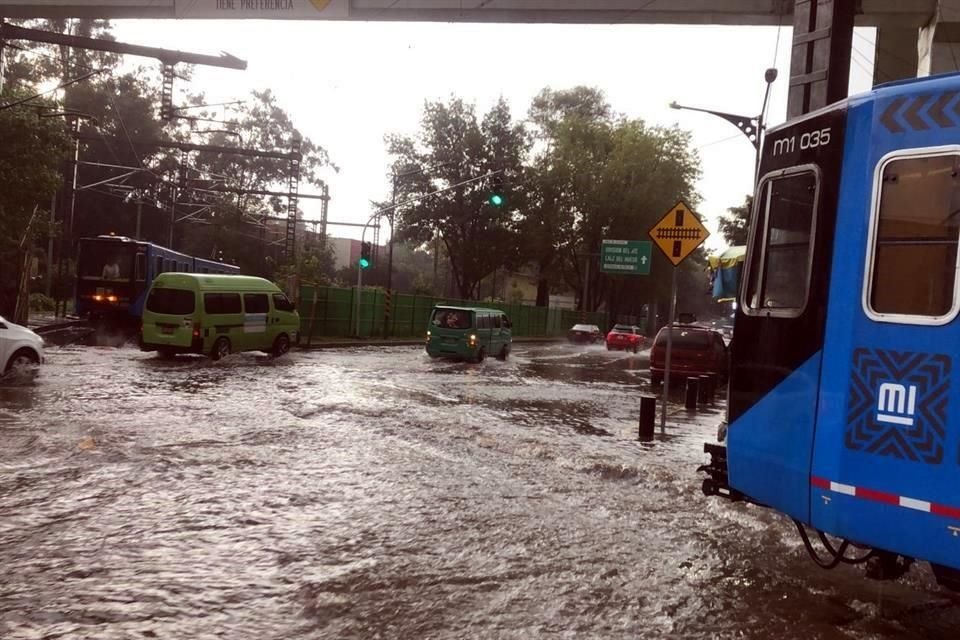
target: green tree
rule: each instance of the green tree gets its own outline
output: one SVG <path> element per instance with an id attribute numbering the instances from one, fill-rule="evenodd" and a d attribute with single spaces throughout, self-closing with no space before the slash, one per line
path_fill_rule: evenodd
<path id="1" fill-rule="evenodd" d="M 586 87 L 577 87 L 572 89 L 560 91 L 545 89 L 533 100 L 528 115 L 536 148 L 529 171 L 531 178 L 527 183 L 527 206 L 517 227 L 521 234 L 522 253 L 535 267 L 537 275 L 537 306 L 548 306 L 550 290 L 563 277 L 559 258 L 563 249 L 571 243 L 574 224 L 571 187 L 576 168 L 557 146 L 563 141 L 569 140 L 574 131 L 584 129 L 583 125 L 589 123 L 604 123 L 610 120 L 611 109 L 601 91 Z M 582 132 L 583 137 L 591 135 L 588 130 Z"/>
<path id="2" fill-rule="evenodd" d="M 540 255 L 549 259 L 551 250 L 566 283 L 577 292 L 581 309 L 594 310 L 606 301 L 610 312 L 636 316 L 645 302 L 669 296 L 670 264 L 655 254 L 651 277 L 611 276 L 599 273 L 597 256 L 603 239 L 645 239 L 648 230 L 679 198 L 694 206 L 698 200 L 694 185 L 699 175 L 699 159 L 691 147 L 689 134 L 675 128 L 652 127 L 640 120 L 631 120 L 615 114 L 598 90 L 580 87 L 566 92 L 543 92 L 534 102 L 530 115 L 537 128 L 541 151 L 534 164 L 537 179 L 532 200 L 543 208 L 531 207 L 529 214 L 543 216 L 544 224 L 534 218 L 527 218 L 528 225 L 549 227 L 550 238 L 546 243 L 535 235 L 528 238 L 531 243 L 542 242 Z"/>
<path id="3" fill-rule="evenodd" d="M 54 120 L 38 118 L 35 110 L 27 107 L 2 108 L 7 105 L 30 94 L 18 89 L 8 89 L 0 93 L 0 314 L 13 315 L 26 251 L 31 247 L 33 234 L 39 229 L 37 212 L 47 207 L 51 196 L 60 185 L 62 164 L 65 159 L 69 145 L 61 125 Z M 46 103 L 38 102 L 37 106 L 50 106 Z M 45 214 L 38 219 L 48 218 Z"/>
<path id="4" fill-rule="evenodd" d="M 420 132 L 416 137 L 387 136 L 388 151 L 395 157 L 394 165 L 395 173 L 410 176 L 398 183 L 398 199 L 412 202 L 399 210 L 396 221 L 398 238 L 424 245 L 439 237 L 446 251 L 459 295 L 466 299 L 476 299 L 481 281 L 499 267 L 517 262 L 519 247 L 514 223 L 520 218 L 525 192 L 520 186 L 524 178 L 523 162 L 529 142 L 521 124 L 513 122 L 506 102 L 502 99 L 479 121 L 474 106 L 454 97 L 449 102 L 426 102 Z M 501 176 L 506 190 L 506 201 L 501 207 L 488 203 L 492 181 L 483 177 L 489 175 Z M 427 195 L 445 189 L 437 195 Z"/>
<path id="5" fill-rule="evenodd" d="M 727 208 L 728 213 L 719 217 L 719 230 L 731 246 L 745 245 L 748 241 L 749 223 L 749 218 L 753 203 L 753 196 L 748 194 L 745 198 L 744 203 L 738 206 Z"/>
<path id="6" fill-rule="evenodd" d="M 286 191 L 291 168 L 290 159 L 223 152 L 202 151 L 193 153 L 187 158 L 188 182 L 181 195 L 185 212 L 193 210 L 205 212 L 185 221 L 178 241 L 183 248 L 202 255 L 215 250 L 229 250 L 244 271 L 270 277 L 281 262 L 282 239 L 287 220 L 286 202 L 280 197 L 249 194 L 250 191 Z M 289 114 L 279 104 L 271 90 L 252 91 L 249 100 L 236 109 L 220 128 L 205 130 L 181 124 L 174 134 L 178 139 L 219 147 L 255 150 L 287 155 L 298 146 L 302 155 L 299 169 L 302 182 L 318 187 L 324 184 L 320 173 L 327 168 L 338 169 L 331 162 L 325 149 L 300 133 Z M 191 104 L 202 105 L 204 98 L 199 94 L 190 99 Z M 214 117 L 212 112 L 199 110 L 197 117 Z M 318 264 L 325 269 L 326 259 L 321 257 Z M 325 274 L 332 277 L 332 265 Z"/>

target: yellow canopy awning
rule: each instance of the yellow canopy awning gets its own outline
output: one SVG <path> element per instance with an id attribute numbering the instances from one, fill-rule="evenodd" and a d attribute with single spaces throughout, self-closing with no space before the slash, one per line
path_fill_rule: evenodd
<path id="1" fill-rule="evenodd" d="M 719 254 L 708 256 L 708 262 L 711 269 L 724 268 L 730 268 L 740 263 L 744 262 L 746 253 L 746 246 L 732 246 Z"/>

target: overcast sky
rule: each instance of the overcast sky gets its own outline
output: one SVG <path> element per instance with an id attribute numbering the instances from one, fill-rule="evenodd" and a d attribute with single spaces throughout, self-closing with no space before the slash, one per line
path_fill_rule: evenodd
<path id="1" fill-rule="evenodd" d="M 763 97 L 765 69 L 773 64 L 778 35 L 776 27 L 694 27 L 621 25 L 522 25 L 245 21 L 119 21 L 114 21 L 114 35 L 120 41 L 204 53 L 226 51 L 249 62 L 246 72 L 198 66 L 189 84 L 178 80 L 176 93 L 181 100 L 185 91 L 204 91 L 211 103 L 246 97 L 251 89 L 271 88 L 303 134 L 325 147 L 341 172 L 326 172 L 331 192 L 330 221 L 365 222 L 371 212 L 370 201 L 389 198 L 389 160 L 382 137 L 388 133 L 416 133 L 425 100 L 445 99 L 453 94 L 475 103 L 482 114 L 501 94 L 508 100 L 516 118 L 524 118 L 532 97 L 547 86 L 557 90 L 584 84 L 602 89 L 615 110 L 655 125 L 678 125 L 691 131 L 702 158 L 703 176 L 697 186 L 703 201 L 697 211 L 712 230 L 717 215 L 740 203 L 751 189 L 754 148 L 731 124 L 710 115 L 667 108 L 670 101 L 739 114 L 758 114 Z M 773 125 L 784 120 L 788 81 L 790 28 L 780 31 L 776 62 L 781 75 L 774 85 L 768 121 Z M 874 30 L 857 29 L 850 90 L 860 92 L 870 89 Z M 330 227 L 330 235 L 359 238 L 359 228 Z M 307 219 L 319 217 L 318 202 L 301 201 Z M 724 247 L 724 241 L 716 234 L 707 241 L 710 248 Z M 637 229 L 635 240 L 646 238 L 646 229 Z"/>

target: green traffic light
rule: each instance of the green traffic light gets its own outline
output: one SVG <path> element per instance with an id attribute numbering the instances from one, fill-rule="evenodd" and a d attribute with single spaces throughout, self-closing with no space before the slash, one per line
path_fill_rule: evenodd
<path id="1" fill-rule="evenodd" d="M 365 258 L 361 258 L 359 261 L 359 265 L 361 269 L 366 269 L 370 266 L 370 262 L 369 260 Z"/>
<path id="2" fill-rule="evenodd" d="M 504 197 L 498 194 L 492 194 L 489 198 L 489 203 L 494 206 L 499 207 L 504 203 Z"/>

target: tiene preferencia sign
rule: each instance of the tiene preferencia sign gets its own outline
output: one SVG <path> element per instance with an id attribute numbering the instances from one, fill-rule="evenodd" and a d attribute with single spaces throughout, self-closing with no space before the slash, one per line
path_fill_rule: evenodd
<path id="1" fill-rule="evenodd" d="M 255 19 L 343 19 L 349 16 L 349 0 L 175 0 L 174 6 L 176 18 L 200 18 L 223 19 L 240 18 Z"/>
<path id="2" fill-rule="evenodd" d="M 650 274 L 650 259 L 652 250 L 651 241 L 603 240 L 601 246 L 601 271 L 608 273 L 646 275 Z"/>

